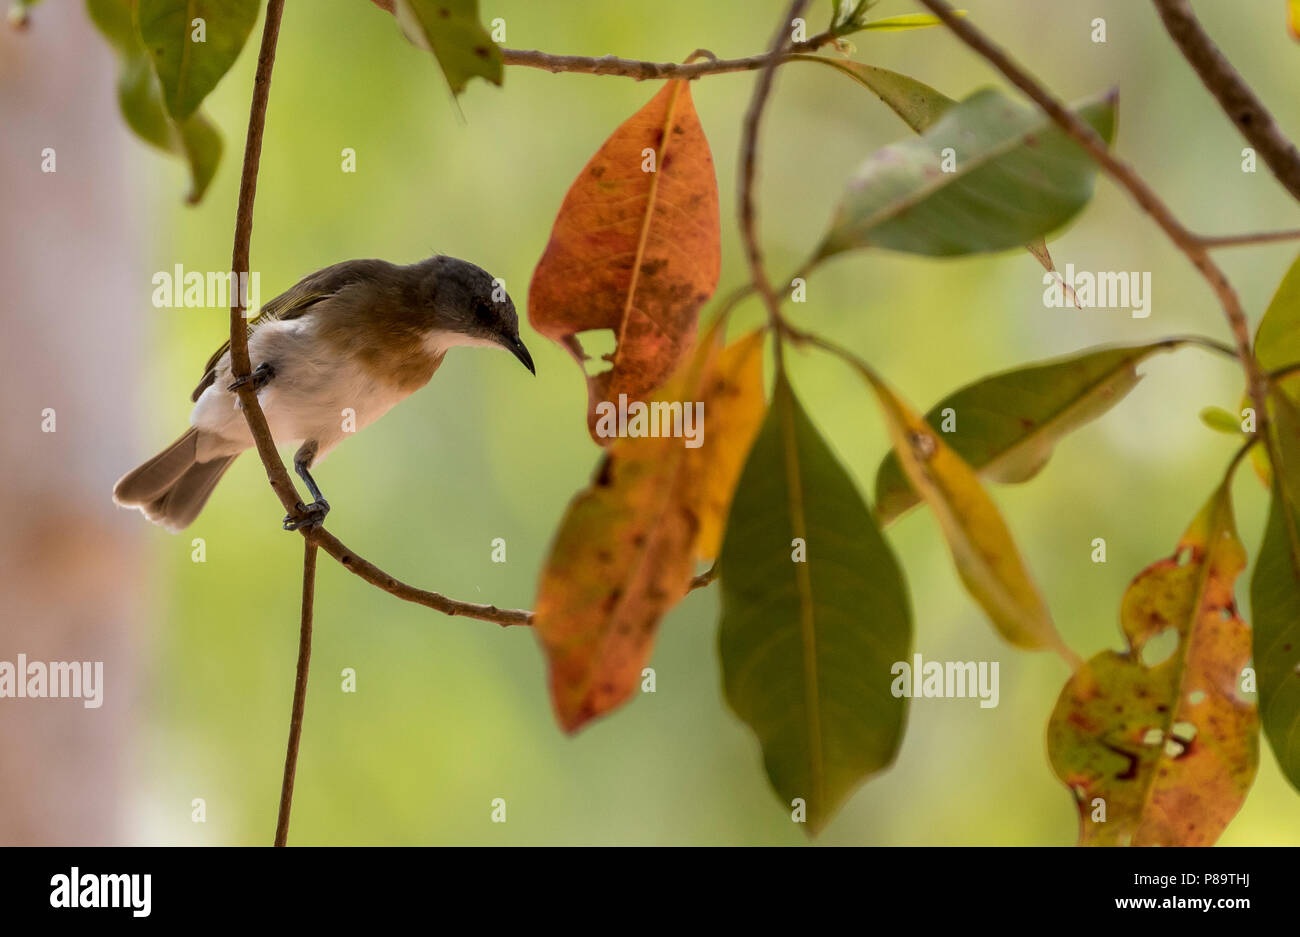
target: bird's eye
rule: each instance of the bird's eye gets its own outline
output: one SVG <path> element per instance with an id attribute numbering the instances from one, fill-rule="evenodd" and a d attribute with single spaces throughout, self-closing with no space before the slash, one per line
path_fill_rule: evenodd
<path id="1" fill-rule="evenodd" d="M 489 304 L 481 300 L 475 303 L 475 314 L 478 319 L 484 321 L 492 321 L 494 317 L 492 308 Z"/>

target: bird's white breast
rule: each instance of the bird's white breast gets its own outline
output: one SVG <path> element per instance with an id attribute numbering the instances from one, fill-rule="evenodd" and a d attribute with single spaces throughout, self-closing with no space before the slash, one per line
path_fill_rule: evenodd
<path id="1" fill-rule="evenodd" d="M 310 439 L 318 443 L 317 462 L 347 436 L 377 420 L 411 392 L 369 375 L 356 356 L 338 354 L 316 336 L 316 320 L 310 316 L 298 319 L 268 322 L 254 330 L 249 341 L 250 358 L 255 368 L 262 361 L 272 362 L 276 374 L 257 395 L 276 443 L 297 446 Z M 231 381 L 228 353 L 217 366 L 216 381 L 203 392 L 192 411 L 191 424 L 204 431 L 198 455 L 201 460 L 242 451 L 254 444 L 235 394 L 227 389 Z"/>

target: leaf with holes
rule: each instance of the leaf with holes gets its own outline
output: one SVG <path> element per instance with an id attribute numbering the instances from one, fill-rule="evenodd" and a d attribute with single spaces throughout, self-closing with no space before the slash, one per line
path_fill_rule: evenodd
<path id="1" fill-rule="evenodd" d="M 257 20 L 259 0 L 138 0 L 137 14 L 139 34 L 152 61 L 162 89 L 164 103 L 170 116 L 182 125 L 195 111 L 235 62 Z"/>
<path id="2" fill-rule="evenodd" d="M 1031 650 L 1052 649 L 1069 659 L 1074 655 L 1063 643 L 1056 631 L 1045 602 L 1027 570 L 1001 514 L 972 469 L 926 421 L 896 395 L 874 372 L 859 364 L 860 373 L 874 391 L 884 414 L 893 446 L 909 484 L 931 508 L 947 542 L 961 580 L 1003 636 L 1014 645 Z"/>
<path id="3" fill-rule="evenodd" d="M 985 480 L 1006 483 L 1024 482 L 1036 476 L 1050 457 L 1057 442 L 1118 404 L 1141 381 L 1136 366 L 1152 355 L 1184 345 L 1182 340 L 1171 339 L 1144 345 L 1098 349 L 1001 373 L 970 384 L 940 401 L 925 416 L 927 424 L 942 428 L 945 442 Z M 876 510 L 883 524 L 891 521 L 920 501 L 893 451 L 882 462 L 876 477 Z"/>
<path id="4" fill-rule="evenodd" d="M 503 83 L 504 63 L 501 51 L 480 22 L 478 0 L 376 0 L 377 4 L 393 12 L 403 32 L 411 43 L 433 54 L 445 76 L 453 95 L 459 95 L 473 77 L 479 77 L 499 86 Z"/>
<path id="5" fill-rule="evenodd" d="M 1255 704 L 1239 696 L 1240 681 L 1251 656 L 1250 631 L 1235 611 L 1234 585 L 1247 560 L 1235 530 L 1228 484 L 1225 480 L 1183 535 L 1173 556 L 1154 563 L 1136 577 L 1122 599 L 1121 622 L 1129 647 L 1125 652 L 1104 651 L 1087 662 L 1066 682 L 1048 726 L 1048 752 L 1055 773 L 1075 795 L 1080 817 L 1080 845 L 1212 845 L 1242 804 L 1257 769 L 1259 719 Z M 1164 660 L 1154 659 L 1155 638 L 1171 631 L 1178 643 Z"/>
<path id="6" fill-rule="evenodd" d="M 725 695 L 730 706 L 759 737 L 770 782 L 785 805 L 799 797 L 806 803 L 808 832 L 815 835 L 859 784 L 892 762 L 901 740 L 907 701 L 891 694 L 891 666 L 911 654 L 911 615 L 902 572 L 853 483 L 820 436 L 779 371 L 768 415 L 746 462 L 731 509 L 719 563 L 722 603 L 719 643 Z"/>
<path id="7" fill-rule="evenodd" d="M 1253 616 L 1253 659 L 1258 680 L 1259 704 L 1264 733 L 1283 772 L 1293 786 L 1300 790 L 1300 412 L 1287 395 L 1273 394 L 1271 405 L 1273 438 L 1280 457 L 1281 470 L 1273 487 L 1267 526 L 1251 582 L 1251 605 Z"/>
<path id="8" fill-rule="evenodd" d="M 589 378 L 588 427 L 597 443 L 607 443 L 595 433 L 596 409 L 601 402 L 645 399 L 671 376 L 691 348 L 699 310 L 716 288 L 720 266 L 720 227 L 716 179 L 712 158 L 686 82 L 671 81 L 606 140 L 569 189 L 555 221 L 550 241 L 533 275 L 529 297 L 529 320 L 535 329 L 568 349 L 581 366 L 586 359 L 578 334 L 590 330 L 611 330 L 617 339 L 609 369 Z"/>
<path id="9" fill-rule="evenodd" d="M 880 149 L 857 170 L 814 260 L 821 260 L 847 250 L 871 246 L 931 256 L 950 256 L 1002 250 L 1034 242 L 1068 223 L 1091 198 L 1097 168 L 1085 150 L 1060 131 L 1046 116 L 1015 104 L 997 91 L 983 89 L 947 110 L 918 137 Z M 1109 94 L 1080 105 L 1078 112 L 1107 142 L 1114 136 L 1116 95 Z"/>
<path id="10" fill-rule="evenodd" d="M 732 485 L 761 417 L 761 333 L 755 332 L 722 349 L 720 326 L 706 336 L 696 353 L 648 409 L 682 430 L 681 435 L 624 437 L 611 445 L 590 487 L 577 497 L 567 511 L 546 564 L 539 588 L 534 626 L 550 662 L 552 700 L 561 725 L 570 732 L 625 701 L 638 684 L 649 658 L 660 619 L 687 591 L 696 556 L 710 549 L 704 537 L 715 537 L 732 492 L 724 489 L 728 477 Z"/>
<path id="11" fill-rule="evenodd" d="M 88 0 L 87 7 L 92 22 L 114 49 L 119 59 L 117 98 L 124 120 L 137 136 L 154 147 L 185 160 L 190 169 L 191 189 L 186 199 L 191 205 L 200 201 L 213 177 L 222 151 L 221 137 L 215 128 L 202 113 L 194 113 L 179 123 L 171 119 L 165 108 L 161 91 L 148 56 L 133 24 L 131 0 Z"/>

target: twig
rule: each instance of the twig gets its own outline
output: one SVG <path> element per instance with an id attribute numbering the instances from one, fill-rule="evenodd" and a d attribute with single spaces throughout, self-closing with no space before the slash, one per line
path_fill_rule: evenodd
<path id="1" fill-rule="evenodd" d="M 309 539 L 304 541 L 303 583 L 302 588 L 300 634 L 294 694 L 274 846 L 286 846 L 287 840 L 297 762 L 300 744 L 310 661 L 314 604 L 317 546 Z"/>
<path id="2" fill-rule="evenodd" d="M 1202 247 L 1213 248 L 1243 246 L 1300 239 L 1300 229 L 1217 236 L 1200 236 L 1196 238 Z"/>
<path id="3" fill-rule="evenodd" d="M 793 0 L 785 17 L 778 26 L 765 61 L 763 70 L 756 83 L 743 123 L 739 180 L 739 226 L 753 285 L 763 299 L 774 331 L 774 341 L 779 365 L 781 353 L 781 323 L 780 304 L 765 271 L 757 230 L 757 214 L 753 191 L 757 162 L 757 138 L 763 110 L 771 91 L 776 67 L 789 43 L 791 23 L 802 11 L 808 0 Z"/>
<path id="4" fill-rule="evenodd" d="M 830 30 L 790 45 L 789 49 L 734 59 L 717 59 L 686 63 L 641 61 L 620 58 L 610 55 L 595 57 L 550 54 L 539 51 L 501 48 L 505 64 L 535 68 L 555 73 L 567 72 L 594 75 L 627 77 L 637 81 L 669 79 L 691 80 L 709 75 L 757 70 L 767 67 L 774 59 L 778 64 L 787 60 L 789 54 L 813 52 L 838 38 Z M 783 32 L 789 34 L 788 20 Z"/>
<path id="5" fill-rule="evenodd" d="M 1187 0 L 1152 0 L 1170 37 L 1241 134 L 1260 155 L 1278 180 L 1296 199 L 1300 201 L 1300 151 L 1280 130 L 1269 111 L 1201 26 Z"/>
<path id="6" fill-rule="evenodd" d="M 967 19 L 956 16 L 952 8 L 942 0 L 917 0 L 938 17 L 957 37 L 982 56 L 1031 99 L 1060 127 L 1086 150 L 1094 161 L 1132 196 L 1200 272 L 1217 295 L 1236 342 L 1237 356 L 1245 372 L 1247 388 L 1258 417 L 1260 434 L 1266 438 L 1265 425 L 1267 421 L 1267 379 L 1252 352 L 1249 325 L 1236 292 L 1199 237 L 1188 230 L 1131 166 L 1114 156 L 1097 133 L 1049 92 Z"/>
<path id="7" fill-rule="evenodd" d="M 457 601 L 434 592 L 423 590 L 400 581 L 358 555 L 322 527 L 317 527 L 306 532 L 309 543 L 319 546 L 346 568 L 367 582 L 398 598 L 436 610 L 450 616 L 459 616 L 493 622 L 503 626 L 520 625 L 531 625 L 533 617 L 532 611 L 517 609 L 500 609 L 493 605 L 483 605 Z"/>

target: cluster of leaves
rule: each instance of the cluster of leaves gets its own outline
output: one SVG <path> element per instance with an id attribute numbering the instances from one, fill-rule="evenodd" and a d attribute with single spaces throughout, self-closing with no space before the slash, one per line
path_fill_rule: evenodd
<path id="1" fill-rule="evenodd" d="M 193 205 L 201 200 L 215 173 L 223 151 L 220 132 L 200 111 L 202 103 L 236 61 L 258 19 L 260 0 L 85 0 L 90 19 L 118 56 L 117 98 L 125 123 L 145 143 L 186 161 L 192 183 L 186 200 Z M 477 0 L 375 0 L 376 4 L 393 13 L 409 41 L 435 55 L 453 93 L 458 95 L 473 76 L 502 84 L 503 65 L 501 53 L 479 21 Z M 37 0 L 20 0 L 13 17 L 17 22 Z"/>
<path id="2" fill-rule="evenodd" d="M 580 335 L 606 329 L 616 337 L 608 369 L 588 378 L 587 423 L 603 453 L 591 483 L 570 503 L 538 584 L 535 626 L 549 663 L 552 696 L 559 723 L 571 732 L 625 702 L 638 687 L 660 623 L 710 561 L 721 585 L 720 656 L 726 699 L 759 738 L 770 783 L 783 801 L 804 803 L 810 832 L 819 830 L 857 786 L 892 763 L 902 741 L 907 701 L 891 694 L 891 665 L 912 652 L 913 630 L 908 589 L 882 528 L 915 505 L 931 510 L 969 594 L 1010 645 L 1057 652 L 1073 669 L 1049 723 L 1048 752 L 1054 771 L 1078 799 L 1082 843 L 1213 843 L 1242 802 L 1256 772 L 1260 724 L 1290 782 L 1300 788 L 1300 379 L 1300 260 L 1292 267 L 1260 324 L 1254 352 L 1272 380 L 1267 435 L 1242 433 L 1273 493 L 1268 524 L 1251 585 L 1255 628 L 1241 621 L 1233 593 L 1247 558 L 1235 531 L 1229 485 L 1238 457 L 1174 549 L 1138 575 L 1123 598 L 1120 622 L 1128 647 L 1082 661 L 1058 637 L 1048 607 L 985 484 L 1026 482 L 1041 471 L 1059 439 L 1114 407 L 1137 384 L 1139 363 L 1196 341 L 1178 337 L 1137 346 L 1097 348 L 985 378 L 950 394 L 922 416 L 864 360 L 775 316 L 765 327 L 725 340 L 734 293 L 697 339 L 698 320 L 719 281 L 721 228 L 712 155 L 686 83 L 671 80 L 613 133 L 572 182 L 530 286 L 529 321 L 587 367 Z M 957 101 L 905 75 L 834 56 L 796 54 L 787 61 L 819 63 L 852 78 L 895 112 L 915 135 L 876 151 L 860 165 L 800 276 L 839 253 L 876 247 L 935 258 L 1024 248 L 1054 271 L 1045 238 L 1072 220 L 1091 198 L 1095 172 L 1090 157 L 1042 115 L 987 89 Z M 234 61 L 257 18 L 257 0 L 86 0 L 93 20 L 120 55 L 119 99 L 126 121 L 144 140 L 189 160 L 196 200 L 212 178 L 221 142 L 198 108 Z M 820 434 L 785 373 L 783 347 L 792 342 L 824 350 L 850 364 L 879 405 L 893 445 L 877 471 L 873 510 Z M 395 15 L 409 38 L 435 55 L 456 94 L 475 76 L 500 84 L 503 57 L 478 21 L 477 0 L 372 0 Z M 596 431 L 598 405 L 624 396 L 632 401 L 704 405 L 703 446 L 694 450 L 671 436 L 607 438 Z M 873 0 L 837 3 L 829 36 L 932 25 L 931 17 L 865 18 Z M 1117 96 L 1109 92 L 1078 104 L 1076 111 L 1109 144 L 1115 133 Z M 770 395 L 763 388 L 764 339 L 773 339 L 775 372 Z M 195 16 L 206 20 L 207 42 L 190 41 Z M 1163 634 L 1177 640 L 1163 659 L 1152 652 Z M 1247 676 L 1258 676 L 1259 710 L 1246 693 Z M 938 169 L 949 150 L 958 156 L 950 172 Z"/>
<path id="3" fill-rule="evenodd" d="M 704 448 L 692 453 L 675 440 L 592 437 L 607 448 L 595 476 L 564 517 L 539 587 L 535 626 L 549 659 L 553 700 L 560 723 L 571 731 L 628 699 L 637 690 L 662 616 L 687 593 L 695 563 L 715 558 L 722 594 L 719 645 L 725 698 L 761 742 L 768 777 L 783 802 L 806 804 L 809 832 L 819 830 L 856 786 L 891 763 L 901 743 L 907 701 L 890 694 L 890 664 L 908 658 L 913 640 L 907 586 L 881 528 L 917 503 L 932 510 L 969 594 L 1012 646 L 1057 651 L 1073 668 L 1049 725 L 1050 763 L 1078 800 L 1083 843 L 1206 843 L 1214 841 L 1245 797 L 1257 766 L 1259 715 L 1243 686 L 1253 635 L 1236 611 L 1233 584 L 1245 565 L 1224 480 L 1169 557 L 1139 574 L 1123 600 L 1121 623 L 1130 647 L 1082 661 L 1063 642 L 985 482 L 1020 483 L 1037 475 L 1062 437 L 1114 407 L 1139 382 L 1138 366 L 1153 355 L 1195 343 L 1180 337 L 1129 347 L 1104 347 L 994 375 L 957 391 L 920 416 L 865 362 L 824 340 L 782 327 L 774 339 L 818 346 L 850 362 L 879 403 L 894 447 L 878 469 L 874 512 L 815 427 L 785 373 L 779 352 L 770 398 L 765 398 L 756 357 L 762 330 L 722 343 L 729 300 L 692 355 L 688 350 L 699 311 L 717 281 L 720 251 L 713 160 L 684 83 L 670 82 L 608 138 L 570 187 L 529 291 L 530 322 L 584 361 L 579 334 L 607 328 L 617 336 L 609 370 L 589 378 L 589 426 L 598 403 L 618 397 L 705 401 Z M 800 273 L 841 252 L 876 247 L 936 257 L 1027 248 L 1052 271 L 1044 238 L 1074 218 L 1090 198 L 1095 174 L 1089 157 L 1044 117 L 986 89 L 957 102 L 907 76 L 838 58 L 794 55 L 841 71 L 873 92 L 918 135 L 871 154 L 850 180 L 826 234 Z M 1265 730 L 1291 780 L 1300 786 L 1300 744 L 1290 737 L 1300 715 L 1300 534 L 1285 471 L 1277 479 L 1273 511 L 1254 586 L 1259 626 L 1254 634 Z M 1300 288 L 1285 285 L 1261 326 L 1260 361 L 1277 368 L 1300 356 Z M 1106 92 L 1075 109 L 1109 143 L 1115 133 L 1116 95 Z M 1280 407 L 1274 419 L 1279 446 L 1291 438 L 1300 460 L 1300 409 Z M 1143 655 L 1148 641 L 1170 632 L 1178 647 L 1162 661 Z M 949 146 L 959 154 L 954 172 L 937 169 Z M 947 412 L 958 416 L 952 432 L 936 431 Z M 643 154 L 652 150 L 656 171 L 643 171 Z"/>

